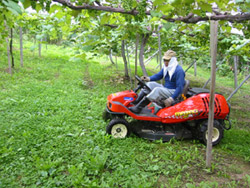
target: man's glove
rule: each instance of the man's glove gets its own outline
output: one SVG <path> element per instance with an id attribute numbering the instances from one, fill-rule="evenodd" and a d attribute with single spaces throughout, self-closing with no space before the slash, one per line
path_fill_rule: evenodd
<path id="1" fill-rule="evenodd" d="M 165 100 L 164 101 L 165 108 L 166 107 L 172 106 L 171 105 L 174 101 L 175 100 L 171 97 L 168 98 Z"/>
<path id="2" fill-rule="evenodd" d="M 142 75 L 141 80 L 148 82 L 150 81 L 150 77 L 144 76 L 143 77 Z"/>

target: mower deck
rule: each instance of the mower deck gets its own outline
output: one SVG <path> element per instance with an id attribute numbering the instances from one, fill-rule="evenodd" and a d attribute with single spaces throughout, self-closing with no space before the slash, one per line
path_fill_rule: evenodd
<path id="1" fill-rule="evenodd" d="M 161 140 L 165 142 L 169 141 L 173 138 L 177 136 L 174 133 L 161 131 L 154 132 L 153 130 L 144 130 L 142 129 L 141 131 L 135 132 L 141 137 L 152 141 L 157 140 Z"/>

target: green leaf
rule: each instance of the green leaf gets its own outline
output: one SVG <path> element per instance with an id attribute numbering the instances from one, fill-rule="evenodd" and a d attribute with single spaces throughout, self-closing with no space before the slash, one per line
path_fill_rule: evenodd
<path id="1" fill-rule="evenodd" d="M 166 1 L 164 0 L 155 0 L 153 3 L 154 6 L 157 6 L 162 4 Z"/>
<path id="2" fill-rule="evenodd" d="M 246 1 L 244 0 L 235 0 L 236 3 L 244 3 Z"/>
<path id="3" fill-rule="evenodd" d="M 40 4 L 36 4 L 36 10 L 38 13 L 41 9 L 42 11 L 42 6 Z"/>
<path id="4" fill-rule="evenodd" d="M 60 20 L 64 15 L 65 14 L 61 11 L 58 11 L 55 15 L 55 17 L 59 18 Z"/>
<path id="5" fill-rule="evenodd" d="M 114 24 L 117 20 L 117 18 L 116 20 L 113 16 L 109 21 L 110 24 Z"/>
<path id="6" fill-rule="evenodd" d="M 160 11 L 161 11 L 165 13 L 166 15 L 166 13 L 171 11 L 173 8 L 170 4 L 165 4 L 167 5 L 162 5 L 160 6 L 155 10 Z"/>
<path id="7" fill-rule="evenodd" d="M 228 26 L 223 26 L 221 27 L 223 31 L 225 31 L 229 33 L 231 32 L 232 27 Z"/>
<path id="8" fill-rule="evenodd" d="M 152 17 L 154 18 L 151 18 L 149 22 L 151 23 L 155 22 L 160 21 L 160 18 L 156 17 Z"/>
<path id="9" fill-rule="evenodd" d="M 162 13 L 155 11 L 150 11 L 150 14 L 155 17 L 162 17 L 164 15 Z"/>
<path id="10" fill-rule="evenodd" d="M 56 4 L 53 4 L 50 8 L 49 14 L 50 12 L 50 14 L 55 12 L 56 10 L 60 11 L 62 8 L 62 7 Z"/>
<path id="11" fill-rule="evenodd" d="M 6 8 L 14 14 L 18 16 L 19 14 L 20 13 L 16 12 L 17 11 L 11 8 L 12 7 L 8 7 Z"/>
<path id="12" fill-rule="evenodd" d="M 70 16 L 71 15 L 75 17 L 77 17 L 81 12 L 81 10 L 73 10 L 70 12 Z"/>
<path id="13" fill-rule="evenodd" d="M 31 4 L 30 0 L 24 0 L 23 4 L 24 8 L 25 9 L 26 9 L 31 6 Z"/>
<path id="14" fill-rule="evenodd" d="M 36 39 L 39 40 L 43 38 L 43 35 L 36 35 Z"/>
<path id="15" fill-rule="evenodd" d="M 199 5 L 203 11 L 212 12 L 212 5 L 202 2 L 202 3 L 199 4 Z"/>
<path id="16" fill-rule="evenodd" d="M 167 23 L 163 23 L 163 27 L 167 30 L 171 29 L 173 25 L 172 23 L 168 22 Z"/>
<path id="17" fill-rule="evenodd" d="M 194 0 L 186 0 L 184 1 L 186 5 L 189 5 L 195 2 Z"/>
<path id="18" fill-rule="evenodd" d="M 110 16 L 106 14 L 102 16 L 101 19 L 100 23 L 103 24 L 107 24 L 110 19 Z"/>
<path id="19" fill-rule="evenodd" d="M 199 16 L 201 15 L 201 10 L 196 9 L 198 10 L 193 10 L 193 13 Z"/>
<path id="20" fill-rule="evenodd" d="M 10 1 L 12 0 L 6 1 L 4 0 L 3 3 L 8 7 L 6 8 L 15 14 L 22 14 L 22 12 L 20 7 L 16 2 Z"/>

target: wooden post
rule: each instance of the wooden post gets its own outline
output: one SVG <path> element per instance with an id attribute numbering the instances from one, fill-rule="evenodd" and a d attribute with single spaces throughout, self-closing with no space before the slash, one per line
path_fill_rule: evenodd
<path id="1" fill-rule="evenodd" d="M 7 50 L 8 62 L 9 74 L 13 75 L 12 74 L 11 59 L 10 55 L 9 40 L 9 29 L 7 25 L 6 20 L 4 20 L 4 24 L 8 33 L 8 35 L 6 37 Z"/>
<path id="2" fill-rule="evenodd" d="M 211 80 L 211 76 L 204 85 L 203 88 L 204 89 L 208 84 Z M 216 71 L 216 73 L 219 68 L 217 66 Z"/>
<path id="3" fill-rule="evenodd" d="M 132 75 L 132 74 L 130 66 L 129 53 L 127 42 L 125 46 L 126 48 L 126 52 L 128 64 L 129 77 L 131 85 L 131 89 L 133 87 L 132 78 L 131 79 Z"/>
<path id="4" fill-rule="evenodd" d="M 162 54 L 161 45 L 160 31 L 160 30 L 162 27 L 163 26 L 159 26 L 158 29 L 158 34 L 157 32 L 158 38 L 158 43 L 159 55 L 159 59 L 160 71 L 162 68 L 162 61 L 161 52 Z"/>
<path id="5" fill-rule="evenodd" d="M 138 48 L 140 36 L 141 35 L 137 34 L 136 39 L 135 54 L 135 75 L 137 75 L 137 66 L 138 62 L 137 64 L 138 58 Z M 136 88 L 137 83 L 135 79 L 135 81 L 134 85 L 135 83 L 134 87 Z"/>
<path id="6" fill-rule="evenodd" d="M 13 75 L 12 74 L 12 70 L 11 63 L 10 51 L 9 46 L 9 36 L 6 37 L 7 48 L 8 62 L 9 74 Z"/>
<path id="7" fill-rule="evenodd" d="M 13 46 L 13 28 L 11 28 L 10 31 L 11 34 L 10 39 L 10 49 L 9 47 L 11 58 L 11 64 L 13 65 L 11 65 L 13 69 L 15 64 L 14 61 Z"/>
<path id="8" fill-rule="evenodd" d="M 236 90 L 238 84 L 237 83 L 237 75 L 238 69 L 237 71 L 238 61 L 238 56 L 234 56 L 234 86 Z"/>
<path id="9" fill-rule="evenodd" d="M 249 62 L 247 62 L 247 74 L 249 74 Z"/>
<path id="10" fill-rule="evenodd" d="M 41 57 L 42 44 L 41 41 L 42 43 L 42 38 L 39 43 L 39 50 L 38 48 L 39 52 L 39 57 Z"/>
<path id="11" fill-rule="evenodd" d="M 116 62 L 116 69 L 118 69 L 117 58 L 117 56 L 115 56 Z"/>
<path id="12" fill-rule="evenodd" d="M 148 59 L 144 62 L 146 66 L 148 63 L 150 63 L 150 62 L 153 58 L 154 56 L 158 55 L 158 51 L 160 50 L 157 50 L 152 56 L 148 57 Z"/>
<path id="13" fill-rule="evenodd" d="M 124 64 L 125 74 L 125 78 L 128 79 L 129 78 L 128 67 L 127 63 L 128 64 L 127 62 L 125 48 L 125 40 L 122 40 L 121 50 L 122 54 L 122 56 Z"/>
<path id="14" fill-rule="evenodd" d="M 193 63 L 189 65 L 189 67 L 184 71 L 186 72 L 193 66 L 196 61 L 193 62 Z"/>
<path id="15" fill-rule="evenodd" d="M 195 59 L 194 68 L 194 75 L 196 78 L 197 72 L 197 61 Z"/>
<path id="16" fill-rule="evenodd" d="M 180 65 L 183 66 L 183 60 L 181 55 L 180 61 Z"/>
<path id="17" fill-rule="evenodd" d="M 231 98 L 240 88 L 250 77 L 250 73 L 241 83 L 230 95 L 227 99 L 228 102 Z"/>
<path id="18" fill-rule="evenodd" d="M 214 104 L 215 90 L 216 70 L 216 64 L 217 44 L 217 37 L 218 25 L 218 21 L 210 21 L 210 43 L 211 63 L 211 83 L 210 90 L 209 109 L 208 129 L 207 147 L 206 152 L 206 166 L 210 168 L 211 167 L 212 151 L 212 134 L 214 119 Z"/>
<path id="19" fill-rule="evenodd" d="M 109 58 L 112 64 L 114 65 L 115 64 L 113 60 L 112 53 L 112 49 L 110 49 L 109 54 Z"/>
<path id="20" fill-rule="evenodd" d="M 20 36 L 19 34 L 20 38 L 20 64 L 22 68 L 23 66 L 23 38 L 22 27 L 20 27 Z"/>
<path id="21" fill-rule="evenodd" d="M 162 55 L 161 42 L 160 31 L 162 27 L 162 25 L 159 25 L 158 28 L 157 32 L 158 30 L 157 36 L 158 34 L 158 46 L 159 54 L 158 52 L 159 56 L 159 66 L 161 71 L 162 67 Z M 161 84 L 163 84 L 163 78 L 161 81 Z"/>

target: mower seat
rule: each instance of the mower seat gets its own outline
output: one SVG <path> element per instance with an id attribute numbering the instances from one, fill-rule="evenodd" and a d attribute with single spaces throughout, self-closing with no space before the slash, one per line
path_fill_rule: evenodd
<path id="1" fill-rule="evenodd" d="M 181 95 L 183 94 L 186 98 L 187 93 L 189 88 L 190 82 L 189 80 L 185 80 L 185 84 Z"/>
<path id="2" fill-rule="evenodd" d="M 190 82 L 189 80 L 185 80 L 185 84 L 183 89 L 182 92 L 173 103 L 172 105 L 174 105 L 184 100 L 185 100 L 187 94 L 189 89 Z M 163 103 L 161 106 L 153 102 L 152 104 L 155 106 L 155 115 L 160 109 L 164 108 L 164 107 Z"/>
<path id="3" fill-rule="evenodd" d="M 181 94 L 178 96 L 172 105 L 174 105 L 186 99 L 187 94 L 189 90 L 190 81 L 189 80 L 185 80 L 185 84 Z"/>

